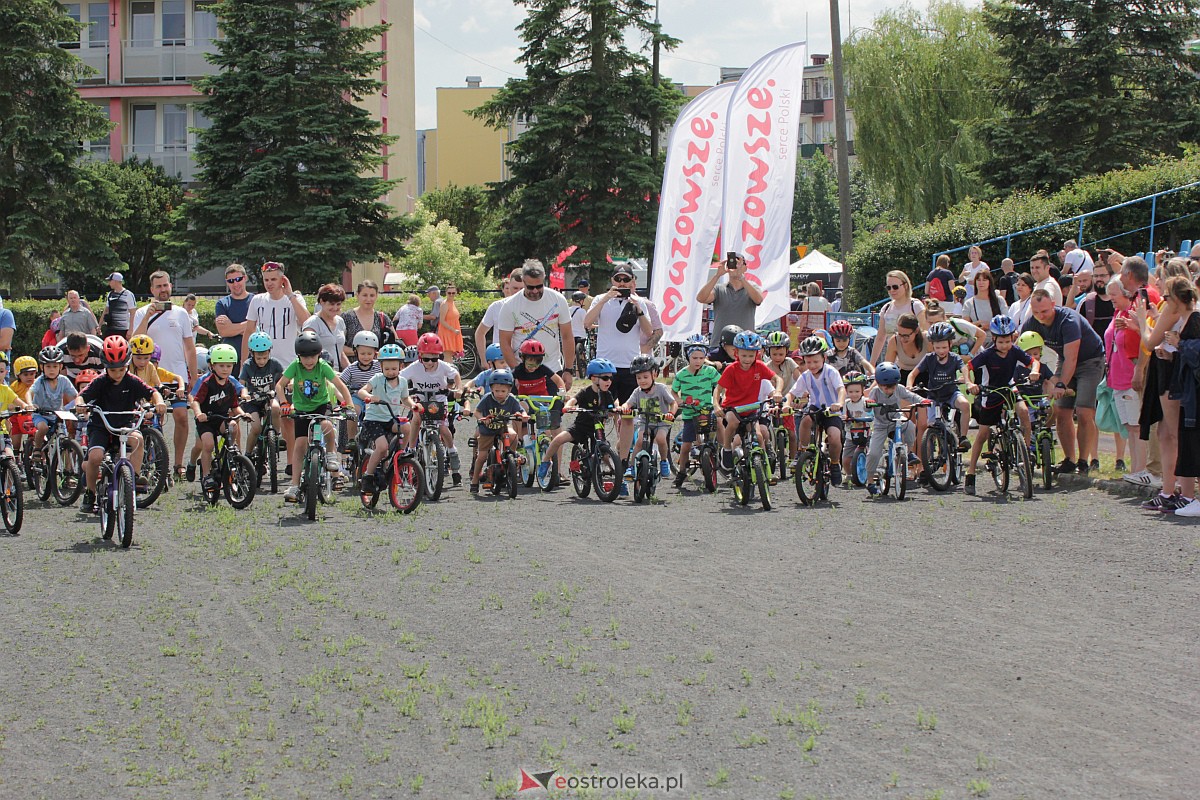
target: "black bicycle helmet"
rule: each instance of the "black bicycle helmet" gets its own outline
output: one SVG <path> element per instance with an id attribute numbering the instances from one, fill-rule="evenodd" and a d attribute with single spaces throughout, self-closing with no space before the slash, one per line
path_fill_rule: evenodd
<path id="1" fill-rule="evenodd" d="M 630 372 L 635 375 L 644 372 L 650 372 L 658 369 L 657 361 L 651 356 L 647 355 L 638 355 L 630 362 Z"/>
<path id="2" fill-rule="evenodd" d="M 324 351 L 316 332 L 311 330 L 302 330 L 297 336 L 295 340 L 295 352 L 297 356 L 318 356 Z"/>
<path id="3" fill-rule="evenodd" d="M 719 342 L 720 346 L 732 345 L 737 334 L 741 333 L 742 329 L 736 325 L 731 324 L 724 327 L 721 332 Z"/>

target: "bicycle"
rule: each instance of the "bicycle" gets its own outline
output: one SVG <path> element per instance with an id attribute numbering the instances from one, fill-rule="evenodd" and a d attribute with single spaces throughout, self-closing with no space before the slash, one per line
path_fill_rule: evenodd
<path id="1" fill-rule="evenodd" d="M 526 403 L 531 412 L 532 430 L 530 435 L 532 444 L 525 444 L 526 455 L 523 476 L 526 488 L 531 488 L 535 481 L 543 491 L 548 491 L 559 485 L 559 465 L 556 460 L 544 476 L 538 476 L 538 467 L 544 459 L 544 455 L 549 448 L 551 438 L 549 434 L 552 409 L 563 400 L 560 395 L 549 396 L 518 395 L 518 399 Z"/>
<path id="2" fill-rule="evenodd" d="M 381 403 L 391 414 L 392 420 L 400 432 L 388 438 L 388 452 L 377 464 L 374 474 L 375 489 L 371 491 L 364 490 L 362 480 L 358 481 L 360 502 L 368 510 L 375 508 L 383 486 L 387 486 L 389 501 L 394 509 L 404 514 L 412 513 L 420 504 L 425 492 L 423 469 L 413 448 L 405 446 L 403 428 L 407 421 L 399 419 L 389 404 Z M 361 453 L 361 477 L 365 477 L 365 467 L 373 453 L 373 442 L 367 443 L 360 442 L 358 449 Z"/>
<path id="3" fill-rule="evenodd" d="M 593 433 L 582 441 L 572 443 L 569 465 L 572 484 L 578 498 L 587 498 L 594 487 L 598 498 L 604 502 L 613 503 L 618 496 L 623 477 L 620 467 L 620 460 L 607 441 L 604 423 L 606 415 L 603 411 L 573 408 L 565 411 L 592 413 L 596 415 Z"/>
<path id="4" fill-rule="evenodd" d="M 903 423 L 910 422 L 907 418 L 917 409 L 930 407 L 930 402 L 926 400 L 903 409 L 868 401 L 867 408 L 883 409 L 889 426 L 888 437 L 882 462 L 877 471 L 881 480 L 881 493 L 885 496 L 890 494 L 898 501 L 904 500 L 906 493 L 908 473 L 908 447 L 903 438 Z"/>
<path id="5" fill-rule="evenodd" d="M 763 403 L 758 402 L 732 408 L 740 420 L 734 436 L 741 436 L 741 445 L 735 449 L 731 480 L 734 497 L 740 505 L 745 506 L 752 500 L 756 487 L 764 510 L 771 510 L 772 504 L 769 487 L 771 481 L 770 460 L 765 448 L 759 439 L 758 424 L 763 421 Z"/>
<path id="6" fill-rule="evenodd" d="M 242 453 L 234 441 L 233 428 L 239 418 L 215 414 L 207 414 L 208 420 L 227 423 L 224 429 L 216 437 L 213 450 L 210 470 L 211 484 L 205 489 L 202 474 L 201 479 L 202 493 L 210 505 L 216 505 L 223 490 L 227 500 L 234 509 L 241 510 L 249 506 L 254 499 L 257 483 L 255 468 L 249 458 Z"/>
<path id="7" fill-rule="evenodd" d="M 143 456 L 142 467 L 139 473 L 140 480 L 135 491 L 138 509 L 150 508 L 170 483 L 170 457 L 165 438 L 161 431 L 161 422 L 156 414 L 146 418 L 139 429 L 143 439 Z"/>
<path id="8" fill-rule="evenodd" d="M 251 395 L 250 402 L 262 406 L 263 410 L 260 415 L 261 421 L 261 428 L 256 439 L 249 449 L 247 454 L 255 469 L 256 489 L 261 490 L 264 477 L 268 480 L 270 494 L 278 493 L 278 462 L 280 435 L 275 425 L 271 406 L 276 393 L 272 389 L 265 392 L 256 392 Z"/>
<path id="9" fill-rule="evenodd" d="M 860 488 L 866 486 L 870 479 L 867 470 L 867 456 L 869 448 L 870 430 L 872 418 L 850 418 L 847 423 L 847 440 L 845 446 L 850 451 L 849 468 L 846 473 L 852 485 Z"/>
<path id="10" fill-rule="evenodd" d="M 301 468 L 301 491 L 305 513 L 309 520 L 316 520 L 318 503 L 331 504 L 336 501 L 336 490 L 333 472 L 326 467 L 326 450 L 322 422 L 328 420 L 335 423 L 342 415 L 341 410 L 326 414 L 310 414 L 298 413 L 293 410 L 289 416 L 308 425 L 307 436 L 309 443 Z"/>
<path id="11" fill-rule="evenodd" d="M 802 504 L 810 506 L 827 500 L 831 480 L 830 471 L 831 462 L 825 439 L 825 428 L 824 421 L 827 415 L 826 407 L 809 405 L 799 413 L 811 419 L 812 425 L 809 444 L 801 448 L 797 457 L 794 473 L 797 494 Z"/>
<path id="12" fill-rule="evenodd" d="M 959 449 L 957 431 L 954 415 L 956 409 L 949 403 L 935 403 L 936 411 L 935 417 L 926 429 L 920 447 L 921 458 L 932 488 L 939 492 L 944 492 L 960 482 L 963 474 L 962 454 Z M 924 398 L 928 394 L 927 390 L 913 390 Z"/>
<path id="13" fill-rule="evenodd" d="M 437 501 L 442 493 L 448 468 L 448 454 L 441 437 L 441 422 L 447 418 L 454 393 L 425 392 L 421 394 L 422 402 L 417 440 L 417 450 L 418 458 L 424 470 L 424 485 L 426 496 L 431 502 Z M 440 395 L 446 395 L 445 401 L 438 399 Z"/>
<path id="14" fill-rule="evenodd" d="M 684 477 L 691 477 L 697 469 L 701 470 L 703 487 L 707 493 L 715 493 L 718 487 L 718 474 L 719 452 L 715 434 L 715 423 L 711 406 L 703 406 L 694 398 L 689 398 L 682 403 L 686 407 L 699 407 L 699 413 L 696 419 L 696 437 L 689 455 L 688 465 L 684 465 Z M 672 462 L 677 464 L 682 444 L 681 433 L 672 438 Z"/>
<path id="15" fill-rule="evenodd" d="M 84 450 L 67 432 L 66 423 L 77 421 L 77 417 L 71 412 L 63 410 L 38 410 L 37 413 L 48 418 L 48 428 L 41 450 L 41 462 L 33 460 L 32 469 L 38 472 L 38 497 L 45 503 L 52 493 L 59 506 L 71 506 L 78 498 L 84 487 L 83 472 Z"/>
<path id="16" fill-rule="evenodd" d="M 769 454 L 773 456 L 772 461 L 772 470 L 774 477 L 780 480 L 787 480 L 787 474 L 791 445 L 789 432 L 784 423 L 784 413 L 780 405 L 770 405 L 766 416 L 768 427 L 768 436 L 772 446 Z"/>
<path id="17" fill-rule="evenodd" d="M 89 411 L 97 414 L 105 429 L 112 435 L 117 437 L 116 447 L 109 447 L 100 466 L 96 487 L 96 495 L 103 540 L 111 540 L 115 537 L 121 548 L 128 549 L 133 542 L 134 524 L 134 511 L 136 507 L 135 482 L 135 472 L 128 456 L 128 437 L 140 428 L 150 411 L 149 407 L 127 412 L 106 412 L 97 405 L 88 405 Z M 109 423 L 108 416 L 135 417 L 134 423 L 126 427 L 115 427 Z"/>
<path id="18" fill-rule="evenodd" d="M 481 476 L 483 482 L 489 484 L 494 495 L 498 495 L 505 491 L 511 500 L 516 498 L 521 480 L 520 469 L 522 458 L 515 449 L 515 434 L 509 430 L 508 423 L 514 419 L 527 419 L 527 415 L 508 412 L 498 409 L 481 419 L 480 423 L 494 432 L 493 438 Z M 472 437 L 471 442 L 474 447 L 476 440 Z"/>
<path id="19" fill-rule="evenodd" d="M 1040 472 L 1044 489 L 1052 490 L 1055 478 L 1056 440 L 1054 423 L 1055 413 L 1053 398 L 1043 395 L 1028 395 L 1024 397 L 1029 405 L 1031 421 L 1033 447 L 1030 460 L 1035 463 Z M 1072 390 L 1068 390 L 1067 394 L 1073 394 Z"/>
<path id="20" fill-rule="evenodd" d="M 1033 497 L 1033 475 L 1032 458 L 1026 445 L 1016 406 L 1023 399 L 1012 386 L 986 390 L 987 394 L 996 395 L 1003 403 L 1000 422 L 991 429 L 990 451 L 982 454 L 997 490 L 1001 495 L 1006 495 L 1010 486 L 1011 476 L 1015 474 L 1023 497 L 1028 500 Z"/>
<path id="21" fill-rule="evenodd" d="M 666 454 L 660 454 L 651 429 L 652 425 L 673 420 L 673 415 L 661 413 L 648 407 L 644 406 L 629 413 L 623 414 L 621 418 L 634 420 L 634 431 L 630 453 L 630 464 L 633 471 L 634 502 L 640 502 L 655 496 L 656 485 L 660 476 L 660 462 Z"/>
<path id="22" fill-rule="evenodd" d="M 11 440 L 6 432 L 0 438 L 0 514 L 5 528 L 10 535 L 19 535 L 23 522 L 24 503 L 23 491 L 17 457 L 8 453 L 11 449 Z M 6 420 L 24 412 L 7 411 L 0 413 L 0 420 Z"/>

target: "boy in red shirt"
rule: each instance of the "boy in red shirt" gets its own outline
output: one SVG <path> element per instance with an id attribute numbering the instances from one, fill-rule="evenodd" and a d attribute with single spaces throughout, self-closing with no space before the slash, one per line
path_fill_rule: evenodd
<path id="1" fill-rule="evenodd" d="M 740 406 L 758 403 L 763 380 L 771 382 L 773 389 L 771 399 L 778 401 L 782 396 L 782 379 L 769 367 L 759 359 L 762 343 L 761 337 L 753 331 L 743 331 L 733 338 L 738 360 L 724 369 L 713 394 L 713 408 L 722 408 L 725 424 L 720 433 L 722 448 L 722 461 L 726 469 L 731 469 L 733 465 L 731 441 L 740 423 L 740 417 L 733 409 Z"/>

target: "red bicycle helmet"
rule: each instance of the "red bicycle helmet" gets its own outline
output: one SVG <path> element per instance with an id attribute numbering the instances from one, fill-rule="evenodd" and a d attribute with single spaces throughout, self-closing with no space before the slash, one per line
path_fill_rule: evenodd
<path id="1" fill-rule="evenodd" d="M 847 320 L 837 320 L 830 325 L 829 332 L 834 338 L 851 338 L 854 333 L 853 325 Z"/>
<path id="2" fill-rule="evenodd" d="M 546 352 L 543 344 L 539 341 L 535 339 L 526 339 L 519 347 L 518 351 L 521 356 L 544 357 Z"/>
<path id="3" fill-rule="evenodd" d="M 444 352 L 444 347 L 439 335 L 432 333 L 426 333 L 419 338 L 417 344 L 417 351 L 419 355 L 426 354 L 431 354 L 442 355 Z"/>
<path id="4" fill-rule="evenodd" d="M 127 340 L 118 335 L 111 335 L 103 340 L 102 355 L 107 367 L 117 367 L 126 365 L 130 356 L 130 349 Z"/>
<path id="5" fill-rule="evenodd" d="M 81 390 L 100 376 L 95 370 L 87 369 L 79 372 L 75 379 L 75 383 L 77 390 Z"/>

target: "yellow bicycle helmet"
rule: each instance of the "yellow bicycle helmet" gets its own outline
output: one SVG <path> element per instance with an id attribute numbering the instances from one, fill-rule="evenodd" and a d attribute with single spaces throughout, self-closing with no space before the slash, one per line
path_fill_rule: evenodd
<path id="1" fill-rule="evenodd" d="M 19 374 L 21 372 L 28 369 L 37 370 L 38 366 L 36 359 L 31 356 L 24 355 L 17 358 L 13 364 L 13 368 L 14 372 Z"/>
<path id="2" fill-rule="evenodd" d="M 1019 349 L 1026 350 L 1043 347 L 1044 343 L 1043 337 L 1035 331 L 1026 331 L 1019 336 L 1016 343 Z"/>
<path id="3" fill-rule="evenodd" d="M 149 335 L 141 334 L 131 338 L 129 343 L 132 355 L 152 355 L 154 350 L 155 345 L 153 340 Z"/>

